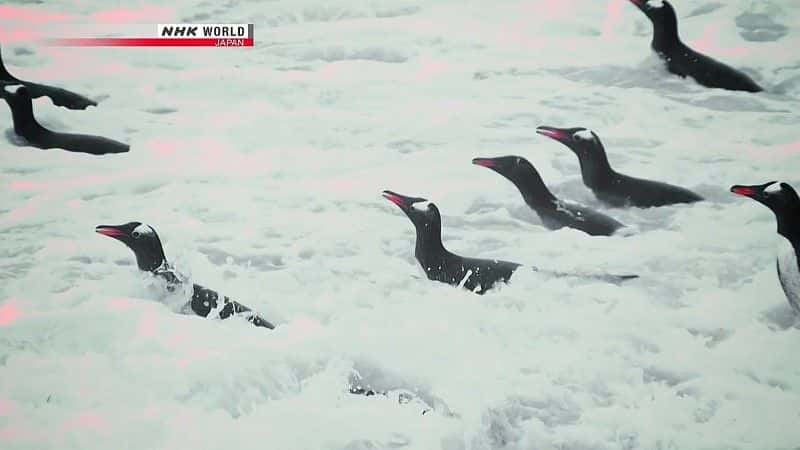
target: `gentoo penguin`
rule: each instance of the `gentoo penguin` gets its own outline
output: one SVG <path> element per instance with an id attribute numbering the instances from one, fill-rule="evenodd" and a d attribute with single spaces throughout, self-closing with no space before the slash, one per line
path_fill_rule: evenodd
<path id="1" fill-rule="evenodd" d="M 97 136 L 56 132 L 47 129 L 38 123 L 33 114 L 31 97 L 27 87 L 19 85 L 3 85 L 0 92 L 11 110 L 15 133 L 24 138 L 31 146 L 43 149 L 58 148 L 73 152 L 87 153 L 97 155 L 129 152 L 129 145 L 103 137 Z M 8 91 L 16 86 L 16 92 Z"/>
<path id="2" fill-rule="evenodd" d="M 405 196 L 386 190 L 382 196 L 396 205 L 404 212 L 415 226 L 416 234 L 415 257 L 420 264 L 428 279 L 462 287 L 479 294 L 483 294 L 500 282 L 508 282 L 512 275 L 522 264 L 507 261 L 471 258 L 463 257 L 448 251 L 443 245 L 441 230 L 441 216 L 435 204 L 423 198 Z M 542 270 L 532 266 L 527 267 L 532 270 L 556 276 L 573 276 L 598 279 L 616 284 L 639 276 L 635 275 L 603 275 L 572 274 Z M 423 208 L 417 208 L 415 204 L 424 202 L 428 204 Z"/>
<path id="3" fill-rule="evenodd" d="M 123 243 L 132 250 L 136 258 L 138 268 L 166 280 L 168 291 L 174 292 L 186 282 L 186 277 L 178 272 L 167 262 L 160 239 L 153 227 L 139 222 L 131 222 L 121 225 L 98 225 L 95 232 L 115 239 Z M 235 315 L 243 317 L 256 326 L 270 328 L 275 328 L 272 324 L 260 317 L 249 308 L 214 291 L 193 283 L 191 300 L 181 308 L 181 313 L 191 311 L 200 316 L 207 317 L 212 312 L 222 320 Z"/>
<path id="4" fill-rule="evenodd" d="M 534 210 L 547 228 L 553 230 L 565 227 L 574 228 L 595 236 L 599 235 L 608 236 L 625 225 L 608 216 L 581 205 L 567 202 L 557 198 L 549 191 L 535 167 L 527 159 L 517 156 L 504 156 L 492 158 L 473 158 L 472 163 L 493 170 L 506 178 L 514 184 L 521 193 L 526 204 Z"/>
<path id="5" fill-rule="evenodd" d="M 3 62 L 1 53 L 0 56 L 0 83 L 11 84 L 21 84 L 26 86 L 32 99 L 44 96 L 49 97 L 55 106 L 60 106 L 75 110 L 81 110 L 85 109 L 89 106 L 97 106 L 96 102 L 76 93 L 61 88 L 44 85 L 18 79 L 8 72 Z"/>
<path id="6" fill-rule="evenodd" d="M 730 189 L 733 193 L 753 199 L 766 206 L 774 213 L 777 220 L 777 233 L 782 236 L 777 261 L 777 270 L 779 279 L 789 303 L 796 313 L 800 314 L 800 251 L 800 199 L 797 193 L 789 184 L 774 181 L 759 185 L 734 185 Z"/>
<path id="7" fill-rule="evenodd" d="M 653 36 L 651 47 L 665 63 L 669 72 L 684 77 L 689 76 L 703 86 L 737 91 L 758 92 L 764 90 L 746 74 L 698 52 L 691 49 L 681 41 L 678 32 L 678 22 L 675 10 L 667 0 L 629 0 L 635 5 L 649 18 L 653 26 Z"/>
<path id="8" fill-rule="evenodd" d="M 583 181 L 599 200 L 611 206 L 655 207 L 683 203 L 691 203 L 703 200 L 700 196 L 684 188 L 661 182 L 636 178 L 616 172 L 610 166 L 604 147 L 599 138 L 594 132 L 585 128 L 571 128 L 565 129 L 546 126 L 537 127 L 537 133 L 544 135 L 562 143 L 575 153 L 579 160 Z"/>
<path id="9" fill-rule="evenodd" d="M 470 258 L 461 257 L 446 250 L 443 244 L 441 236 L 441 217 L 437 206 L 423 198 L 405 196 L 389 191 L 384 191 L 383 196 L 398 206 L 408 217 L 416 228 L 416 241 L 415 256 L 429 279 L 455 285 L 460 285 L 471 291 L 482 294 L 489 290 L 498 282 L 507 282 L 515 270 L 522 265 L 506 261 Z M 427 207 L 423 209 L 417 209 L 414 205 L 422 202 L 427 202 Z"/>

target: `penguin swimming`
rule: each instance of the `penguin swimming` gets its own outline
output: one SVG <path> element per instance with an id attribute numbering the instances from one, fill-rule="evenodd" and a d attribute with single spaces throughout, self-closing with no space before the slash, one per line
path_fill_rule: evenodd
<path id="1" fill-rule="evenodd" d="M 178 272 L 167 262 L 159 236 L 151 226 L 138 222 L 131 222 L 121 225 L 97 225 L 95 232 L 113 238 L 123 243 L 132 250 L 136 258 L 138 268 L 166 280 L 167 291 L 173 292 L 182 286 L 186 280 L 184 276 Z M 274 329 L 273 325 L 256 314 L 251 309 L 212 290 L 193 283 L 191 300 L 182 306 L 181 312 L 186 313 L 190 311 L 202 317 L 208 317 L 213 311 L 221 320 L 233 316 L 241 316 L 256 326 Z"/>
<path id="2" fill-rule="evenodd" d="M 474 158 L 471 163 L 493 170 L 506 178 L 514 184 L 521 193 L 526 204 L 534 210 L 547 228 L 553 230 L 565 227 L 575 228 L 593 236 L 609 236 L 625 225 L 608 216 L 581 205 L 567 202 L 557 198 L 549 191 L 535 167 L 527 159 L 517 156 L 506 156 L 493 158 Z"/>
<path id="3" fill-rule="evenodd" d="M 0 51 L 0 83 L 9 84 L 20 84 L 26 86 L 32 99 L 44 96 L 48 96 L 55 105 L 75 110 L 81 110 L 85 109 L 89 106 L 98 106 L 96 102 L 81 95 L 61 88 L 45 85 L 35 83 L 18 79 L 11 74 L 4 65 Z"/>
<path id="4" fill-rule="evenodd" d="M 416 241 L 415 256 L 429 279 L 453 285 L 460 285 L 471 291 L 482 294 L 489 290 L 498 282 L 508 282 L 514 271 L 522 265 L 505 261 L 469 258 L 465 258 L 447 251 L 444 247 L 441 237 L 441 217 L 438 209 L 435 204 L 428 202 L 427 207 L 423 210 L 414 207 L 415 203 L 427 202 L 425 198 L 408 197 L 389 191 L 384 191 L 382 196 L 396 205 L 409 217 L 416 229 Z"/>
<path id="5" fill-rule="evenodd" d="M 599 138 L 594 132 L 585 128 L 571 128 L 567 129 L 544 126 L 539 126 L 536 132 L 562 143 L 575 153 L 579 160 L 583 182 L 592 191 L 599 200 L 611 206 L 655 207 L 683 203 L 691 203 L 703 200 L 702 197 L 684 188 L 661 182 L 636 178 L 619 173 L 611 168 L 604 147 Z"/>
<path id="6" fill-rule="evenodd" d="M 39 124 L 33 115 L 32 100 L 27 87 L 18 85 L 3 85 L 0 92 L 11 110 L 15 133 L 25 139 L 31 146 L 43 149 L 57 148 L 73 152 L 87 153 L 97 155 L 128 152 L 131 146 L 104 137 L 89 135 L 56 132 L 48 129 Z M 18 86 L 15 92 L 10 92 L 8 89 L 14 86 Z"/>
<path id="7" fill-rule="evenodd" d="M 734 185 L 730 189 L 733 193 L 750 198 L 766 206 L 774 213 L 777 223 L 777 233 L 781 236 L 778 257 L 776 263 L 778 275 L 782 288 L 794 312 L 800 315 L 800 199 L 797 193 L 789 184 L 774 181 L 759 185 Z"/>
<path id="8" fill-rule="evenodd" d="M 395 204 L 402 210 L 415 226 L 416 232 L 415 257 L 429 280 L 460 286 L 478 294 L 483 294 L 501 282 L 508 282 L 517 269 L 524 265 L 507 261 L 463 257 L 448 251 L 443 245 L 441 230 L 441 216 L 435 204 L 423 198 L 404 196 L 388 190 L 383 191 L 383 197 Z M 613 283 L 618 283 L 639 277 L 636 275 L 596 275 L 572 274 L 541 270 L 532 266 L 528 267 L 535 271 L 561 277 L 572 276 L 597 279 Z M 428 204 L 424 209 L 417 208 L 415 204 L 424 202 Z"/>
<path id="9" fill-rule="evenodd" d="M 629 0 L 635 5 L 649 18 L 653 26 L 652 50 L 663 60 L 668 71 L 684 78 L 688 76 L 692 78 L 700 84 L 706 87 L 749 92 L 759 92 L 764 90 L 757 83 L 744 73 L 691 49 L 681 41 L 678 32 L 678 22 L 676 12 L 670 3 L 665 0 Z"/>

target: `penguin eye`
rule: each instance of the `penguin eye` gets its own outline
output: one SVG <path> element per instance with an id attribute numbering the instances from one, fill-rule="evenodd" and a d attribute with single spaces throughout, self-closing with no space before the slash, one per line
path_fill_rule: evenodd
<path id="1" fill-rule="evenodd" d="M 137 231 L 133 231 L 132 236 L 135 238 L 139 238 L 141 234 Z"/>

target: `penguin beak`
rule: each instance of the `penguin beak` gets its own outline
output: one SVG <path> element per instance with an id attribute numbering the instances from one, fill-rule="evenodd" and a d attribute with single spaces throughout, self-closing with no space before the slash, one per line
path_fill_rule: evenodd
<path id="1" fill-rule="evenodd" d="M 762 202 L 766 198 L 765 194 L 765 190 L 770 186 L 776 183 L 776 181 L 772 181 L 761 185 L 735 185 L 730 188 L 730 191 L 735 194 L 753 199 L 757 201 Z"/>
<path id="2" fill-rule="evenodd" d="M 747 197 L 752 197 L 756 195 L 756 191 L 753 187 L 745 186 L 735 185 L 730 188 L 731 192 L 735 194 Z"/>
<path id="3" fill-rule="evenodd" d="M 383 197 L 400 207 L 404 212 L 408 212 L 411 207 L 414 203 L 423 202 L 427 201 L 427 199 L 415 197 L 410 197 L 399 194 L 388 190 L 384 190 L 382 194 Z"/>
<path id="4" fill-rule="evenodd" d="M 475 158 L 472 160 L 472 164 L 484 167 L 491 169 L 495 169 L 498 167 L 498 163 L 494 160 L 490 158 Z"/>
<path id="5" fill-rule="evenodd" d="M 647 7 L 647 0 L 629 0 L 629 1 L 642 11 L 645 11 Z"/>
<path id="6" fill-rule="evenodd" d="M 95 231 L 100 234 L 116 239 L 120 240 L 122 238 L 127 236 L 127 233 L 119 228 L 118 226 L 104 225 L 100 225 L 96 227 Z"/>
<path id="7" fill-rule="evenodd" d="M 547 126 L 541 126 L 536 129 L 537 133 L 545 136 L 560 142 L 565 143 L 569 140 L 569 134 L 563 130 L 558 128 Z"/>

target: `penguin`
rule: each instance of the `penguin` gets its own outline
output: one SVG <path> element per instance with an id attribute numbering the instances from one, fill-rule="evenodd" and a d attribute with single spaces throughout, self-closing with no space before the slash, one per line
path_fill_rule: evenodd
<path id="1" fill-rule="evenodd" d="M 441 215 L 436 205 L 423 198 L 405 196 L 385 189 L 383 196 L 401 209 L 415 226 L 416 234 L 415 256 L 429 280 L 436 281 L 465 288 L 475 293 L 482 295 L 500 283 L 507 283 L 516 270 L 524 266 L 518 263 L 500 260 L 462 257 L 447 250 L 443 245 L 441 230 Z M 638 275 L 611 275 L 573 274 L 542 270 L 536 267 L 528 266 L 531 270 L 561 277 L 573 276 L 596 279 L 617 284 L 627 280 L 638 278 Z M 414 205 L 425 202 L 425 207 L 419 208 Z"/>
<path id="2" fill-rule="evenodd" d="M 729 189 L 735 194 L 753 199 L 767 207 L 774 213 L 777 221 L 777 232 L 781 237 L 779 241 L 779 248 L 776 266 L 780 283 L 790 305 L 796 314 L 800 314 L 800 199 L 794 188 L 788 184 L 783 182 L 772 181 L 759 185 L 734 185 Z"/>
<path id="3" fill-rule="evenodd" d="M 755 93 L 764 89 L 744 73 L 691 49 L 681 41 L 678 32 L 678 22 L 676 13 L 672 5 L 667 0 L 629 0 L 636 6 L 649 18 L 653 26 L 652 50 L 663 60 L 668 71 L 681 77 L 691 77 L 701 85 L 706 87 Z"/>
<path id="4" fill-rule="evenodd" d="M 471 163 L 493 170 L 506 178 L 514 184 L 521 193 L 526 204 L 535 211 L 547 228 L 554 230 L 564 227 L 575 228 L 593 236 L 609 236 L 625 226 L 611 217 L 577 204 L 566 202 L 556 197 L 549 191 L 535 167 L 527 159 L 517 156 L 505 156 L 492 158 L 474 158 Z"/>
<path id="5" fill-rule="evenodd" d="M 32 99 L 44 96 L 49 97 L 54 105 L 64 107 L 75 110 L 83 110 L 91 106 L 97 106 L 97 102 L 76 93 L 61 88 L 45 85 L 35 83 L 18 79 L 8 71 L 3 62 L 1 51 L 0 54 L 0 83 L 5 84 L 20 84 L 26 86 Z"/>
<path id="6" fill-rule="evenodd" d="M 601 202 L 614 207 L 631 206 L 645 208 L 696 202 L 703 200 L 701 196 L 687 189 L 662 182 L 637 178 L 619 173 L 611 168 L 604 147 L 599 138 L 594 132 L 585 128 L 558 128 L 546 126 L 539 126 L 536 132 L 562 143 L 575 153 L 579 160 L 583 181 Z"/>
<path id="7" fill-rule="evenodd" d="M 177 271 L 167 262 L 161 241 L 154 228 L 146 224 L 135 221 L 120 225 L 97 225 L 95 232 L 120 241 L 132 250 L 136 258 L 138 268 L 166 281 L 167 290 L 172 293 L 182 287 L 187 282 L 186 277 Z M 219 294 L 215 291 L 193 283 L 191 300 L 181 308 L 181 312 L 186 313 L 190 311 L 199 316 L 207 317 L 213 312 L 222 320 L 236 315 L 243 317 L 255 326 L 273 329 L 274 325 L 259 316 L 248 307 Z"/>
<path id="8" fill-rule="evenodd" d="M 69 151 L 98 155 L 127 152 L 131 149 L 129 145 L 103 137 L 98 136 L 57 132 L 47 129 L 38 123 L 33 114 L 31 95 L 27 87 L 18 85 L 3 85 L 0 92 L 11 110 L 15 133 L 24 138 L 31 146 L 42 149 L 58 148 Z M 9 92 L 11 87 L 16 87 L 16 92 Z"/>

